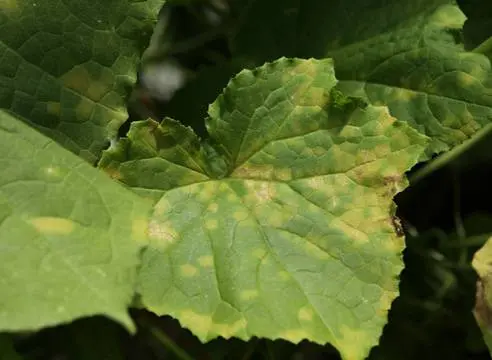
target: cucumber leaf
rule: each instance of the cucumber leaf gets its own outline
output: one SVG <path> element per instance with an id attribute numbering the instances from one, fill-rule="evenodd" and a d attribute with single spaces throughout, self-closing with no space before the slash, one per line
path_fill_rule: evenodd
<path id="1" fill-rule="evenodd" d="M 387 108 L 371 106 L 358 99 L 348 98 L 335 88 L 336 82 L 332 60 L 304 60 L 283 58 L 255 69 L 241 71 L 210 107 L 207 123 L 210 141 L 202 141 L 189 129 L 168 118 L 159 124 L 153 121 L 134 123 L 127 138 L 105 152 L 100 166 L 114 177 L 139 191 L 145 190 L 156 204 L 148 225 L 149 245 L 144 252 L 138 287 L 144 305 L 153 312 L 174 316 L 204 342 L 220 336 L 248 339 L 253 336 L 286 339 L 295 343 L 307 338 L 318 343 L 332 343 L 346 359 L 363 359 L 378 341 L 391 303 L 398 293 L 398 277 L 403 265 L 401 255 L 404 243 L 393 224 L 394 206 L 391 198 L 408 184 L 403 173 L 416 163 L 426 147 L 428 139 L 389 115 Z"/>

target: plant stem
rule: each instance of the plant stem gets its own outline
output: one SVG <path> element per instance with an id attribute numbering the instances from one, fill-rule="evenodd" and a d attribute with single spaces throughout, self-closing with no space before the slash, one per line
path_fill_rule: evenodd
<path id="1" fill-rule="evenodd" d="M 155 327 L 151 326 L 149 330 L 154 337 L 168 349 L 172 352 L 181 360 L 194 360 L 194 358 L 190 356 L 187 352 L 178 345 L 169 337 L 164 332 L 159 329 Z"/>

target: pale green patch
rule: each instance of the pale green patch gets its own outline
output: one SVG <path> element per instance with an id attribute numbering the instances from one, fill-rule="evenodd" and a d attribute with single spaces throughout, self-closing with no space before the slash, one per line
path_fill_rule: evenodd
<path id="1" fill-rule="evenodd" d="M 117 169 L 128 186 L 155 188 L 155 210 L 149 221 L 150 242 L 143 255 L 138 290 L 145 305 L 154 313 L 174 316 L 204 342 L 219 336 L 248 339 L 252 336 L 284 339 L 295 342 L 307 339 L 322 344 L 330 342 L 349 360 L 367 354 L 371 346 L 376 344 L 386 321 L 389 304 L 397 295 L 397 277 L 402 267 L 401 251 L 404 245 L 392 226 L 394 211 L 393 196 L 408 185 L 402 174 L 416 163 L 427 145 L 428 139 L 389 115 L 387 108 L 370 106 L 359 100 L 348 98 L 334 88 L 337 83 L 331 60 L 281 59 L 251 71 L 241 71 L 211 106 L 207 125 L 211 138 L 207 149 L 213 156 L 208 156 L 195 134 L 175 121 L 166 118 L 160 125 L 150 120 L 133 124 L 128 137 L 106 153 L 100 164 L 103 169 Z M 147 163 L 160 164 L 158 172 L 143 180 L 135 176 Z M 219 154 L 224 160 L 217 166 Z M 173 176 L 173 184 L 166 176 Z"/>

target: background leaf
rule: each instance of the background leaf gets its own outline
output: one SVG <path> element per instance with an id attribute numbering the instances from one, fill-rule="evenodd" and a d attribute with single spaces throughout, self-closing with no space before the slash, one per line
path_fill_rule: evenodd
<path id="1" fill-rule="evenodd" d="M 95 162 L 127 117 L 125 100 L 136 79 L 136 70 L 140 55 L 146 45 L 161 6 L 165 0 L 132 1 L 128 0 L 109 0 L 100 2 L 69 0 L 65 1 L 44 0 L 39 2 L 3 1 L 0 16 L 0 108 L 8 109 L 62 145 L 90 162 Z"/>
<path id="2" fill-rule="evenodd" d="M 347 95 L 362 97 L 372 104 L 388 106 L 392 115 L 432 138 L 426 155 L 447 150 L 468 138 L 492 119 L 492 80 L 489 60 L 482 55 L 464 52 L 458 34 L 466 18 L 452 1 L 441 0 L 429 1 L 362 1 L 352 2 L 349 8 L 344 1 L 329 2 L 317 0 L 277 2 L 272 0 L 254 2 L 232 41 L 233 55 L 247 59 L 248 64 L 257 64 L 285 55 L 303 57 L 329 57 L 334 59 L 337 77 L 340 81 L 339 88 Z"/>
<path id="3" fill-rule="evenodd" d="M 0 161 L 2 168 L 0 175 L 0 315 L 0 331 L 32 330 L 69 321 L 84 316 L 103 314 L 131 328 L 135 328 L 126 311 L 134 295 L 136 269 L 139 263 L 139 251 L 146 241 L 145 221 L 150 209 L 149 204 L 114 182 L 82 160 L 4 111 L 0 111 Z"/>
<path id="4" fill-rule="evenodd" d="M 177 178 L 183 182 L 164 190 L 158 176 L 146 178 L 147 183 L 164 192 L 155 207 L 149 225 L 150 245 L 145 252 L 140 275 L 140 291 L 144 305 L 158 314 L 171 314 L 203 341 L 219 336 L 283 338 L 296 343 L 304 339 L 335 345 L 345 359 L 363 359 L 378 339 L 390 305 L 397 294 L 397 276 L 402 268 L 401 255 L 404 240 L 395 234 L 392 223 L 392 197 L 407 185 L 402 174 L 416 162 L 426 145 L 427 139 L 389 115 L 386 108 L 368 106 L 360 101 L 347 98 L 335 89 L 336 81 L 331 60 L 296 60 L 282 59 L 251 71 L 243 70 L 229 84 L 225 91 L 210 107 L 207 125 L 211 139 L 228 166 L 227 173 L 210 170 L 200 171 L 200 183 L 190 177 L 204 161 L 193 142 L 185 141 L 188 153 L 195 153 L 196 166 L 187 165 L 188 173 Z M 185 130 L 175 121 L 165 120 L 156 128 L 152 122 L 134 123 L 130 135 L 146 125 L 148 135 L 123 141 L 127 149 L 151 148 L 155 158 L 142 160 L 128 151 L 106 152 L 102 162 L 113 164 L 110 172 L 126 170 L 123 181 L 147 161 L 164 162 L 170 171 L 184 171 L 182 157 L 175 151 L 168 151 L 176 142 L 176 137 L 147 140 L 152 134 L 175 134 Z"/>

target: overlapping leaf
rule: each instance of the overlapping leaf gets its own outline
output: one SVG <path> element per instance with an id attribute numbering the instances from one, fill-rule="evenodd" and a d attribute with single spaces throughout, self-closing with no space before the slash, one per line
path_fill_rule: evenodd
<path id="1" fill-rule="evenodd" d="M 64 1 L 47 0 L 36 1 L 7 0 L 0 2 L 0 107 L 13 112 L 67 148 L 91 162 L 98 158 L 102 149 L 107 146 L 108 140 L 127 117 L 125 98 L 136 77 L 136 68 L 142 48 L 150 35 L 160 7 L 165 0 L 132 1 L 128 0 L 85 1 L 68 0 Z"/>
<path id="2" fill-rule="evenodd" d="M 453 1 L 444 0 L 426 1 L 355 1 L 348 7 L 344 1 L 327 2 L 321 0 L 295 1 L 291 0 L 280 3 L 275 1 L 256 2 L 251 6 L 248 17 L 232 42 L 236 55 L 249 59 L 250 63 L 258 64 L 285 54 L 302 57 L 332 57 L 335 61 L 335 67 L 340 89 L 347 94 L 359 96 L 376 105 L 387 105 L 392 115 L 432 138 L 427 154 L 447 150 L 468 138 L 492 119 L 492 79 L 489 59 L 480 54 L 466 53 L 457 39 L 465 18 Z"/>
<path id="3" fill-rule="evenodd" d="M 403 173 L 417 162 L 427 143 L 427 139 L 389 115 L 386 108 L 369 106 L 359 100 L 349 99 L 334 88 L 336 81 L 331 60 L 296 60 L 282 59 L 251 71 L 245 69 L 233 79 L 223 93 L 210 107 L 207 125 L 212 142 L 203 145 L 190 130 L 169 119 L 159 124 L 150 121 L 134 124 L 127 139 L 105 153 L 102 164 L 111 174 L 127 184 L 139 188 L 154 188 L 159 196 L 149 223 L 150 244 L 144 254 L 139 283 L 143 303 L 155 313 L 173 315 L 203 341 L 220 336 L 283 338 L 295 342 L 305 339 L 336 345 L 344 359 L 363 359 L 377 342 L 385 322 L 388 309 L 397 292 L 397 277 L 402 267 L 401 252 L 404 240 L 396 234 L 392 224 L 393 206 L 392 197 L 406 185 Z M 142 171 L 151 168 L 157 172 Z"/>
<path id="4" fill-rule="evenodd" d="M 475 253 L 472 264 L 478 275 L 476 298 L 476 303 L 474 313 L 476 320 L 482 331 L 484 340 L 492 356 L 492 267 L 492 236 L 491 217 L 481 215 L 472 219 L 475 227 L 481 230 L 479 236 L 484 244 L 480 250 Z"/>
<path id="5" fill-rule="evenodd" d="M 79 158 L 4 111 L 0 111 L 0 161 L 2 168 L 0 175 L 0 331 L 32 330 L 65 322 L 84 316 L 103 314 L 129 327 L 133 327 L 127 308 L 133 299 L 136 270 L 140 248 L 146 241 L 145 222 L 150 210 L 150 204 L 131 193 Z"/>

